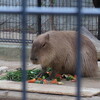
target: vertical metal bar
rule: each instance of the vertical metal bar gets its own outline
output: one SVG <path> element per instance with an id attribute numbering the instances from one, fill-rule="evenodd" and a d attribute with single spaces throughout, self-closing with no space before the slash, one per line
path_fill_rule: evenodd
<path id="1" fill-rule="evenodd" d="M 100 41 L 100 14 L 98 17 L 98 38 Z"/>
<path id="2" fill-rule="evenodd" d="M 76 66 L 77 70 L 77 98 L 75 99 L 80 100 L 81 98 L 81 66 L 82 68 L 81 63 L 81 24 L 82 18 L 81 14 L 82 0 L 77 0 L 77 6 L 78 10 L 77 19 L 77 32 L 78 30 L 77 35 L 77 62 Z"/>
<path id="3" fill-rule="evenodd" d="M 56 29 L 54 27 L 54 15 L 51 15 L 50 18 L 50 23 L 51 27 L 50 25 L 51 29 L 52 30 Z M 50 7 L 53 7 L 54 1 L 52 0 L 50 0 Z"/>
<path id="4" fill-rule="evenodd" d="M 36 16 L 39 16 L 37 17 L 38 19 L 37 18 L 38 22 L 37 20 L 38 24 L 38 35 L 41 34 L 41 15 L 40 14 Z M 40 7 L 41 7 L 41 0 L 37 0 L 37 6 Z"/>
<path id="5" fill-rule="evenodd" d="M 26 68 L 26 42 L 25 44 L 26 39 L 26 35 L 27 31 L 26 33 L 27 29 L 27 20 L 26 16 L 27 18 L 26 13 L 26 8 L 27 0 L 22 0 L 22 100 L 27 100 L 26 97 L 26 81 L 27 77 Z"/>

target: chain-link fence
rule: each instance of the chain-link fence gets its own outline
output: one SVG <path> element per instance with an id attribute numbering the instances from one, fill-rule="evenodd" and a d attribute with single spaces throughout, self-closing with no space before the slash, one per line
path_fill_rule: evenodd
<path id="1" fill-rule="evenodd" d="M 45 7 L 44 11 L 42 8 L 44 7 L 37 7 L 34 11 L 34 7 L 31 9 L 26 8 L 26 1 L 27 0 L 22 0 L 22 10 L 17 8 L 16 9 L 7 7 L 7 6 L 11 6 L 9 4 L 13 5 L 14 6 L 21 6 L 21 3 L 17 0 L 9 0 L 11 2 L 7 2 L 8 0 L 1 0 L 0 3 L 5 6 L 6 10 L 4 10 L 4 7 L 0 7 L 0 41 L 1 41 L 9 39 L 8 41 L 15 42 L 15 40 L 20 40 L 21 38 L 22 44 L 22 67 L 22 100 L 27 100 L 27 94 L 26 89 L 27 91 L 26 82 L 27 75 L 26 72 L 26 61 L 27 63 L 26 56 L 26 35 L 30 35 L 29 36 L 28 40 L 31 40 L 33 33 L 38 33 L 40 29 L 41 31 L 41 33 L 46 31 L 54 29 L 55 30 L 78 30 L 77 39 L 77 45 L 78 43 L 77 50 L 77 73 L 77 83 L 76 100 L 81 100 L 81 58 L 81 40 L 80 29 L 82 24 L 95 34 L 96 34 L 98 29 L 97 30 L 98 22 L 97 17 L 94 15 L 100 15 L 100 9 L 95 9 L 96 13 L 92 11 L 94 9 L 90 8 L 86 13 L 86 9 L 83 9 L 83 13 L 81 7 L 81 2 L 82 4 L 82 5 L 90 7 L 89 6 L 89 5 L 92 6 L 92 1 L 88 0 L 80 0 L 77 3 L 76 0 L 51 0 L 54 2 L 50 2 L 50 0 L 42 0 L 42 2 L 38 2 L 39 3 L 41 3 L 41 5 L 37 3 L 37 0 L 32 0 L 35 2 L 29 3 L 27 3 L 30 6 L 32 6 L 32 3 L 35 5 L 42 6 L 56 6 L 60 8 L 56 9 L 58 8 L 52 9 L 53 8 L 48 9 L 48 7 Z M 64 6 L 76 6 L 76 2 L 77 4 L 77 6 L 73 11 L 70 7 L 69 10 L 69 12 L 65 10 L 67 9 L 68 8 L 61 8 Z M 18 1 L 18 3 L 16 3 L 20 5 L 14 5 L 16 4 L 12 1 Z M 25 14 L 29 14 L 29 12 L 31 12 L 30 15 L 28 15 L 28 19 Z M 54 14 L 51 10 L 54 10 L 55 12 Z M 32 14 L 36 14 L 36 13 L 39 15 L 34 15 Z M 32 31 L 31 32 L 30 25 L 32 29 Z M 3 4 L 4 2 L 5 1 L 6 4 Z M 82 18 L 81 16 L 84 14 L 84 15 Z M 64 10 L 64 11 L 61 12 L 61 10 Z M 83 23 L 80 21 L 83 20 Z M 45 16 L 43 14 L 46 14 Z M 76 16 L 76 17 L 74 16 L 75 14 Z M 13 39 L 13 41 L 10 40 Z M 49 12 L 49 15 L 47 15 L 48 14 Z M 42 15 L 40 16 L 41 13 Z M 22 33 L 21 31 L 22 28 Z M 59 11 L 60 9 L 60 13 Z M 25 20 L 27 19 L 27 21 Z M 65 15 L 62 15 L 63 14 Z M 69 14 L 71 15 L 68 15 Z M 39 27 L 40 26 L 42 27 Z"/>
<path id="2" fill-rule="evenodd" d="M 76 16 L 72 15 L 41 15 L 28 14 L 27 19 L 27 38 L 28 40 L 32 40 L 34 36 L 34 34 L 41 33 L 51 30 L 76 30 L 77 24 L 76 20 Z M 8 40 L 8 43 L 11 40 L 13 40 L 13 42 L 19 42 L 19 41 L 21 38 L 21 15 L 19 14 L 12 14 L 0 13 L 0 38 Z M 40 0 L 40 2 L 39 2 L 36 0 L 28 0 L 27 2 L 27 6 L 33 7 L 36 6 L 56 7 L 76 7 L 77 5 L 77 0 Z M 84 15 L 82 18 L 83 21 L 82 24 L 84 26 L 96 36 L 98 36 L 98 18 L 97 16 L 89 15 Z M 13 6 L 13 7 L 17 6 L 21 6 L 21 0 L 0 0 L 0 5 L 3 6 Z M 85 7 L 94 7 L 93 4 L 92 0 L 82 0 L 82 6 Z"/>

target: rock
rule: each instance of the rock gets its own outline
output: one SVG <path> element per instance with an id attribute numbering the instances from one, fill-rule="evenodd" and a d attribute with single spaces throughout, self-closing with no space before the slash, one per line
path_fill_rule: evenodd
<path id="1" fill-rule="evenodd" d="M 4 73 L 8 71 L 8 67 L 6 66 L 0 66 L 0 74 Z"/>

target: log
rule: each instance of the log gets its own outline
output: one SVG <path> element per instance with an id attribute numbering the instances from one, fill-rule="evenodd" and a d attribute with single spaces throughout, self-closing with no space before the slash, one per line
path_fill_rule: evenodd
<path id="1" fill-rule="evenodd" d="M 96 48 L 97 52 L 97 57 L 99 61 L 100 59 L 100 40 L 98 40 L 90 31 L 89 32 L 87 28 L 86 30 L 86 28 L 82 26 L 81 31 L 81 33 L 87 37 L 92 41 Z"/>

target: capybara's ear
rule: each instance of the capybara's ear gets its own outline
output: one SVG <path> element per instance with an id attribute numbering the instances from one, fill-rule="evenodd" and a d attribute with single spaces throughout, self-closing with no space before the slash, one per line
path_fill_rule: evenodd
<path id="1" fill-rule="evenodd" d="M 49 34 L 46 34 L 45 37 L 45 41 L 48 42 L 49 40 Z"/>

